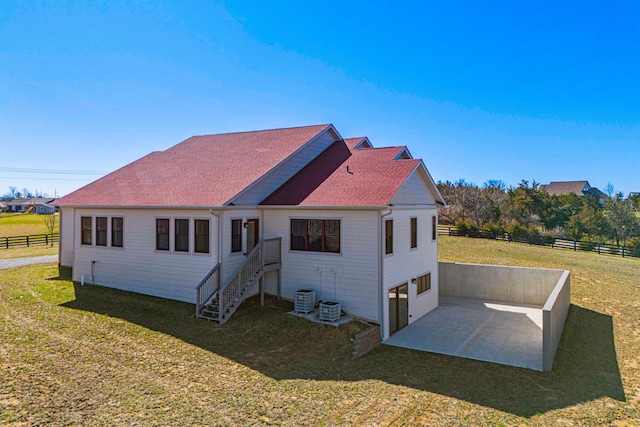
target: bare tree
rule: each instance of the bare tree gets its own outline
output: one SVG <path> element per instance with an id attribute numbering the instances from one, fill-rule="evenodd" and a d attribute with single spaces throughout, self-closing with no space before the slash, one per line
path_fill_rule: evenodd
<path id="1" fill-rule="evenodd" d="M 612 183 L 610 182 L 608 182 L 606 186 L 604 188 L 604 192 L 609 198 L 613 198 L 615 193 L 615 189 Z"/>
<path id="2" fill-rule="evenodd" d="M 56 217 L 55 213 L 53 214 L 47 214 L 43 215 L 43 219 L 45 224 L 51 236 L 50 240 L 52 248 L 53 247 L 54 243 L 54 236 L 53 236 L 55 228 L 56 222 Z"/>
<path id="3" fill-rule="evenodd" d="M 16 194 L 17 187 L 13 186 L 9 186 L 10 194 L 12 199 L 14 199 Z"/>

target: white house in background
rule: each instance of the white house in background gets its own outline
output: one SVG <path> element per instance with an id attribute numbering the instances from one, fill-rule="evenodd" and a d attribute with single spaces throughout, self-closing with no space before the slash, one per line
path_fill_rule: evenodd
<path id="1" fill-rule="evenodd" d="M 56 201 L 60 208 L 60 265 L 74 268 L 72 279 L 196 304 L 198 314 L 224 322 L 258 282 L 262 291 L 292 300 L 301 289 L 315 290 L 317 300 L 340 302 L 343 312 L 380 325 L 382 340 L 438 306 L 437 208 L 445 203 L 422 160 L 413 159 L 406 146 L 374 148 L 366 137 L 343 139 L 332 124 L 293 128 L 192 137 L 169 149 L 150 154 Z"/>

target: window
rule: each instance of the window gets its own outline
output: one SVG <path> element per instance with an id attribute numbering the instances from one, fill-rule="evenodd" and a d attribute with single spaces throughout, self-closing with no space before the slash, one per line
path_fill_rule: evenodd
<path id="1" fill-rule="evenodd" d="M 242 219 L 231 219 L 231 253 L 237 252 L 241 252 L 242 248 Z"/>
<path id="2" fill-rule="evenodd" d="M 189 252 L 189 219 L 175 219 L 175 240 L 174 247 L 175 251 L 180 252 Z"/>
<path id="3" fill-rule="evenodd" d="M 393 220 L 391 219 L 385 221 L 385 254 L 392 254 L 393 252 Z"/>
<path id="4" fill-rule="evenodd" d="M 430 273 L 428 273 L 421 276 L 417 277 L 417 293 L 418 295 L 427 291 L 431 289 L 431 278 Z"/>
<path id="5" fill-rule="evenodd" d="M 123 217 L 111 217 L 111 247 L 123 247 Z"/>
<path id="6" fill-rule="evenodd" d="M 81 217 L 81 244 L 86 245 L 92 245 L 92 217 Z"/>
<path id="7" fill-rule="evenodd" d="M 194 252 L 199 253 L 210 253 L 209 238 L 209 220 L 195 220 L 194 223 L 195 232 L 194 247 Z"/>
<path id="8" fill-rule="evenodd" d="M 432 218 L 432 241 L 435 241 L 437 238 L 437 219 L 435 215 L 433 215 Z"/>
<path id="9" fill-rule="evenodd" d="M 299 219 L 291 219 L 291 237 L 290 246 L 291 250 L 321 252 L 340 253 L 340 220 Z"/>
<path id="10" fill-rule="evenodd" d="M 169 219 L 156 219 L 156 250 L 169 250 Z"/>
<path id="11" fill-rule="evenodd" d="M 107 217 L 96 217 L 96 246 L 107 246 Z"/>
<path id="12" fill-rule="evenodd" d="M 410 248 L 413 248 L 412 249 L 417 247 L 417 218 L 410 218 L 410 236 L 411 234 L 410 243 Z"/>

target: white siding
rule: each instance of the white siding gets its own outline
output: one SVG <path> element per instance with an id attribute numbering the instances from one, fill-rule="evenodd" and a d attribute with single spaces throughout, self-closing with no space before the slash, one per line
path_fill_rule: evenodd
<path id="1" fill-rule="evenodd" d="M 420 168 L 417 168 L 401 187 L 393 198 L 391 202 L 394 206 L 401 205 L 433 204 L 435 204 L 434 197 L 420 173 Z"/>
<path id="2" fill-rule="evenodd" d="M 385 317 L 382 330 L 383 339 L 389 338 L 388 289 L 408 282 L 409 294 L 409 325 L 438 306 L 438 244 L 437 239 L 432 241 L 432 215 L 437 215 L 437 209 L 432 209 L 396 209 L 383 219 L 393 219 L 393 254 L 383 256 L 383 284 L 384 289 L 383 312 Z M 411 283 L 411 279 L 429 272 L 431 273 L 431 290 L 417 296 L 417 284 Z M 417 218 L 418 233 L 417 238 L 417 248 L 410 249 L 410 217 Z"/>
<path id="3" fill-rule="evenodd" d="M 221 219 L 222 223 L 222 246 L 221 250 L 222 256 L 222 284 L 226 281 L 230 279 L 232 274 L 236 271 L 245 260 L 247 251 L 247 230 L 242 226 L 242 251 L 233 253 L 231 251 L 231 223 L 232 219 L 241 219 L 243 223 L 248 219 L 260 219 L 260 240 L 263 240 L 263 232 L 264 226 L 261 211 L 256 209 L 230 209 L 222 211 Z"/>
<path id="4" fill-rule="evenodd" d="M 265 238 L 282 237 L 282 297 L 293 299 L 297 290 L 312 289 L 316 291 L 316 299 L 339 302 L 343 311 L 373 321 L 378 321 L 379 283 L 379 270 L 378 235 L 379 211 L 315 210 L 294 209 L 296 210 L 264 210 L 265 228 Z M 341 219 L 341 254 L 294 251 L 290 251 L 290 218 L 313 219 Z M 275 275 L 268 275 L 266 288 L 275 288 L 274 279 Z"/>
<path id="5" fill-rule="evenodd" d="M 195 287 L 217 262 L 216 244 L 217 226 L 216 218 L 206 210 L 175 210 L 129 209 L 112 210 L 106 209 L 83 209 L 77 208 L 74 215 L 75 221 L 73 280 L 80 281 L 83 275 L 85 283 L 89 283 L 93 280 L 99 285 L 188 302 L 195 302 Z M 80 245 L 80 216 L 115 216 L 124 218 L 124 248 L 114 248 L 110 246 L 110 230 L 111 222 L 109 219 L 108 247 L 95 247 L 95 236 L 92 246 Z M 156 218 L 190 218 L 190 253 L 173 252 L 173 221 L 171 221 L 170 251 L 156 251 Z M 210 254 L 193 253 L 193 219 L 210 219 Z M 92 280 L 91 261 L 96 261 Z"/>
<path id="6" fill-rule="evenodd" d="M 59 262 L 61 266 L 69 267 L 73 267 L 74 251 L 74 208 L 68 207 L 60 209 L 59 220 Z"/>
<path id="7" fill-rule="evenodd" d="M 234 200 L 233 203 L 237 205 L 257 205 L 286 182 L 317 156 L 332 144 L 337 139 L 333 132 L 329 130 L 320 135 L 310 143 L 306 145 L 284 162 L 269 172 L 253 186 Z"/>

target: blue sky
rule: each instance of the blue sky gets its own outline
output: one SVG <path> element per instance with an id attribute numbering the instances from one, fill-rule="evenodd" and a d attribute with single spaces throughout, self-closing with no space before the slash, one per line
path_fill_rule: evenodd
<path id="1" fill-rule="evenodd" d="M 138 2 L 0 2 L 0 195 L 13 186 L 63 195 L 152 151 L 163 150 L 193 135 L 330 123 L 345 137 L 368 135 L 375 146 L 407 145 L 414 156 L 422 158 L 436 180 L 464 180 L 480 184 L 495 178 L 515 186 L 523 179 L 540 182 L 585 179 L 602 190 L 610 181 L 619 192 L 640 191 L 640 25 L 639 2 L 375 2 L 337 1 L 247 2 L 180 1 Z"/>

